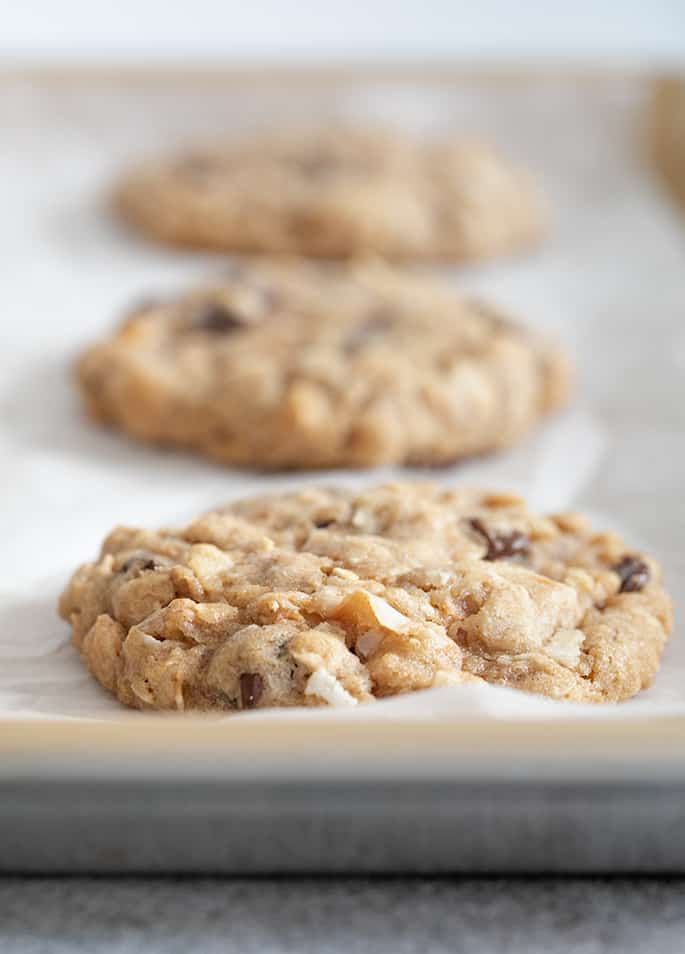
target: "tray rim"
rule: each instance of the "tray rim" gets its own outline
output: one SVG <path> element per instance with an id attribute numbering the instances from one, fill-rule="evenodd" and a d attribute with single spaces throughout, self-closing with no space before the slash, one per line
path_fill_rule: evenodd
<path id="1" fill-rule="evenodd" d="M 145 714 L 142 718 L 116 718 L 106 721 L 71 719 L 21 719 L 0 721 L 0 780 L 14 778 L 133 777 L 237 780 L 254 779 L 372 779 L 529 781 L 574 779 L 589 782 L 685 782 L 685 715 L 635 715 L 626 720 L 581 718 L 573 719 L 536 718 L 478 719 L 463 716 L 407 717 L 379 720 L 362 717 L 343 723 L 320 718 L 278 722 L 277 718 Z"/>

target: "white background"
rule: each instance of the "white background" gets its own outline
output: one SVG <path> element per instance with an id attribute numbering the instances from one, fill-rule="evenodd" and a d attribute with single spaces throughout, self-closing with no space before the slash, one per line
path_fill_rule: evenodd
<path id="1" fill-rule="evenodd" d="M 685 0 L 527 0 L 452 0 L 295 0 L 287 3 L 276 0 L 184 0 L 102 0 L 1 0 L 0 64 L 124 61 L 146 64 L 187 58 L 224 63 L 277 61 L 312 62 L 388 59 L 454 59 L 476 61 L 535 59 L 539 60 L 580 59 L 606 64 L 685 64 Z"/>

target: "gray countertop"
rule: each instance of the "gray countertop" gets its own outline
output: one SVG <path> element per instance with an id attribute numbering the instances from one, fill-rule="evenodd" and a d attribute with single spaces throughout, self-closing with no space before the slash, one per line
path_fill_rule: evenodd
<path id="1" fill-rule="evenodd" d="M 459 951 L 465 954 L 581 952 L 587 954 L 682 951 L 685 940 L 685 882 L 681 880 L 556 880 L 298 879 L 294 880 L 140 879 L 9 879 L 0 881 L 0 950 L 5 954 L 37 954 L 69 952 L 124 954 L 197 951 L 206 954 L 239 950 L 240 954 L 370 954 Z"/>

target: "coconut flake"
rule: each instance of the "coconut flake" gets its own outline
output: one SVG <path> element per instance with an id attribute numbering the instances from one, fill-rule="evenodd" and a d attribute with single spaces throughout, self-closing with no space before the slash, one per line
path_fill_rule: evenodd
<path id="1" fill-rule="evenodd" d="M 557 631 L 544 648 L 547 654 L 562 665 L 572 669 L 577 668 L 580 660 L 580 650 L 585 637 L 584 633 L 578 629 L 562 629 Z"/>
<path id="2" fill-rule="evenodd" d="M 337 609 L 336 616 L 344 620 L 348 619 L 357 626 L 371 628 L 378 626 L 398 634 L 406 634 L 412 631 L 412 624 L 410 619 L 390 605 L 386 600 L 364 590 L 354 590 Z"/>
<path id="3" fill-rule="evenodd" d="M 322 699 L 329 705 L 333 707 L 348 707 L 357 705 L 357 701 L 330 672 L 324 669 L 318 669 L 310 675 L 304 692 L 306 696 L 315 695 Z"/>
<path id="4" fill-rule="evenodd" d="M 382 635 L 377 631 L 371 630 L 362 634 L 356 641 L 355 648 L 364 659 L 368 658 L 371 654 L 375 652 L 379 645 L 382 639 Z"/>

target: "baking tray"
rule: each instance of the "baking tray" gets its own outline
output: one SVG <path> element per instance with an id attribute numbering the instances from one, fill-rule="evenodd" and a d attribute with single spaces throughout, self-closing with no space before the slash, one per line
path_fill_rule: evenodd
<path id="1" fill-rule="evenodd" d="M 142 723 L 19 725 L 3 727 L 0 796 L 0 870 L 7 872 L 215 872 L 235 874 L 389 872 L 683 872 L 685 865 L 685 792 L 684 725 L 681 717 L 622 723 L 505 722 L 486 726 L 452 718 L 427 726 L 401 718 L 384 727 L 369 721 L 349 726 L 299 724 L 280 729 L 269 723 L 235 726 L 214 719 L 153 718 Z"/>
<path id="2" fill-rule="evenodd" d="M 372 118 L 424 128 L 464 126 L 483 134 L 532 167 L 550 197 L 552 225 L 547 245 L 528 257 L 458 272 L 458 282 L 559 335 L 577 352 L 579 401 L 570 420 L 558 421 L 520 453 L 539 455 L 533 481 L 519 452 L 443 476 L 450 482 L 488 475 L 497 484 L 521 480 L 539 505 L 573 504 L 615 525 L 663 559 L 671 592 L 682 593 L 685 459 L 685 405 L 681 382 L 685 359 L 685 242 L 680 218 L 649 173 L 644 139 L 654 77 L 635 73 L 502 71 L 484 74 L 451 69 L 390 67 L 350 71 L 16 72 L 0 77 L 1 174 L 4 216 L 0 231 L 10 318 L 2 318 L 2 437 L 5 534 L 0 563 L 3 581 L 0 651 L 0 871 L 47 872 L 628 872 L 685 872 L 685 658 L 677 632 L 655 689 L 627 707 L 593 713 L 543 710 L 443 711 L 359 713 L 347 724 L 319 713 L 286 721 L 255 716 L 227 719 L 126 714 L 97 696 L 72 655 L 53 607 L 60 584 L 116 521 L 162 523 L 224 498 L 283 480 L 232 474 L 178 455 L 161 455 L 86 428 L 67 383 L 69 362 L 85 341 L 103 332 L 127 301 L 153 288 L 177 287 L 217 263 L 215 258 L 160 251 L 118 230 L 103 211 L 102 189 L 123 163 L 182 139 L 281 119 Z M 38 651 L 44 632 L 57 640 Z"/>

